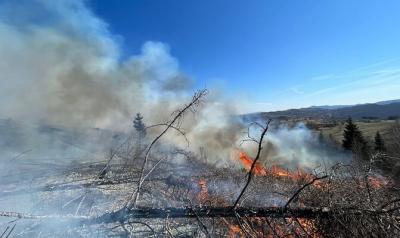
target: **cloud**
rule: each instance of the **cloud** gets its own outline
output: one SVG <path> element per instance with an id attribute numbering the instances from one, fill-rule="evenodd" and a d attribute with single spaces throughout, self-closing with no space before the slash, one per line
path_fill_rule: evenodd
<path id="1" fill-rule="evenodd" d="M 288 89 L 290 90 L 290 91 L 298 95 L 303 95 L 304 93 L 305 92 L 301 90 L 297 87 L 292 87 Z"/>

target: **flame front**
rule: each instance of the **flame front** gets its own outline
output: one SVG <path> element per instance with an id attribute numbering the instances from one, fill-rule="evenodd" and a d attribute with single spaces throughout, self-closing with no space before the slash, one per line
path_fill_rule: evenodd
<path id="1" fill-rule="evenodd" d="M 302 169 L 298 167 L 297 171 L 293 171 L 293 172 L 283 168 L 277 165 L 272 165 L 270 169 L 265 168 L 261 163 L 257 162 L 256 163 L 254 167 L 253 172 L 255 175 L 264 176 L 268 175 L 280 178 L 286 178 L 297 181 L 301 179 L 309 180 L 313 178 L 313 176 Z M 253 161 L 245 152 L 239 151 L 239 158 L 243 165 L 248 172 L 251 168 Z"/>
<path id="2" fill-rule="evenodd" d="M 250 171 L 253 161 L 247 154 L 243 152 L 239 152 L 239 157 L 244 167 L 247 171 Z M 254 167 L 253 172 L 256 175 L 263 176 L 267 175 L 267 170 L 258 162 L 256 162 Z"/>

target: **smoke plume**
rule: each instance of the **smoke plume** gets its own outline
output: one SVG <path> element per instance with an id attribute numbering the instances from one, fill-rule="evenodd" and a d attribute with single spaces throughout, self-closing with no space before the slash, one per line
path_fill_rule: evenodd
<path id="1" fill-rule="evenodd" d="M 126 131 L 131 128 L 134 115 L 140 111 L 147 125 L 162 123 L 168 120 L 172 112 L 184 103 L 189 101 L 194 90 L 193 81 L 181 71 L 178 60 L 171 56 L 169 46 L 163 43 L 150 41 L 144 43 L 139 54 L 128 57 L 122 57 L 119 37 L 110 32 L 107 24 L 92 13 L 82 0 L 58 1 L 35 0 L 36 1 L 6 1 L 0 4 L 0 54 L 4 60 L 0 60 L 0 118 L 9 118 L 33 125 L 49 125 L 56 128 L 64 128 L 81 131 L 88 128 L 98 128 L 114 131 Z M 186 130 L 192 151 L 204 148 L 209 152 L 209 160 L 218 164 L 231 164 L 232 160 L 227 159 L 243 137 L 244 125 L 237 119 L 235 105 L 224 101 L 219 93 L 212 90 L 200 109 L 196 114 L 188 114 L 181 127 Z M 316 164 L 321 154 L 306 144 L 311 135 L 304 129 L 289 130 L 281 128 L 267 136 L 269 142 L 267 159 L 305 164 Z M 168 142 L 184 145 L 184 139 L 172 132 Z"/>

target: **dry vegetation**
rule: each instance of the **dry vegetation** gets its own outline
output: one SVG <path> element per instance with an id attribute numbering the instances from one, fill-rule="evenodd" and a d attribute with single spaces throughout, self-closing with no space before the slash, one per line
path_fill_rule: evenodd
<path id="1" fill-rule="evenodd" d="M 175 131 L 185 138 L 185 132 L 180 126 L 186 114 L 196 112 L 206 92 L 200 91 L 194 95 L 192 101 L 173 113 L 170 120 L 155 126 L 161 128 L 159 135 L 140 142 L 140 147 L 135 137 L 128 137 L 126 141 L 111 151 L 106 161 L 94 164 L 79 164 L 54 176 L 35 179 L 29 186 L 18 184 L 2 184 L 1 200 L 20 200 L 20 207 L 25 206 L 22 197 L 28 195 L 36 199 L 34 213 L 0 212 L 0 237 L 133 237 L 355 237 L 400 237 L 400 190 L 392 179 L 381 176 L 375 166 L 388 155 L 378 154 L 371 155 L 368 161 L 355 158 L 352 164 L 340 164 L 317 168 L 313 172 L 300 169 L 292 171 L 277 167 L 263 167 L 258 161 L 265 145 L 263 139 L 268 136 L 268 121 L 264 124 L 251 124 L 262 132 L 258 137 L 250 135 L 242 142 L 258 144 L 257 154 L 251 155 L 242 152 L 238 159 L 248 171 L 234 168 L 219 168 L 205 162 L 207 158 L 197 156 L 188 151 L 177 148 L 165 148 L 159 140 L 170 131 Z M 397 126 L 392 132 L 399 134 Z"/>

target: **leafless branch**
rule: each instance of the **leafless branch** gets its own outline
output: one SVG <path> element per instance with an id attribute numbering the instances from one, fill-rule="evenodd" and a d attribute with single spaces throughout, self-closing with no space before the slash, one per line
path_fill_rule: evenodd
<path id="1" fill-rule="evenodd" d="M 253 176 L 253 171 L 256 164 L 260 157 L 262 149 L 262 145 L 264 137 L 268 131 L 269 125 L 272 120 L 268 120 L 265 127 L 261 127 L 263 128 L 260 138 L 258 142 L 258 148 L 256 157 L 254 159 L 250 169 L 248 172 L 247 180 L 245 185 L 241 191 L 238 197 L 234 203 L 232 207 L 234 209 L 239 202 L 241 198 L 245 192 L 247 188 L 250 183 Z M 259 125 L 258 122 L 257 125 Z"/>
<path id="2" fill-rule="evenodd" d="M 320 177 L 316 177 L 311 181 L 305 184 L 295 192 L 292 196 L 287 202 L 284 207 L 286 210 L 290 204 L 301 192 L 303 190 L 314 183 L 315 182 L 319 180 L 324 179 L 328 177 L 327 175 Z"/>
<path id="3" fill-rule="evenodd" d="M 207 91 L 206 90 L 203 90 L 196 92 L 192 99 L 191 102 L 186 105 L 181 109 L 177 110 L 177 112 L 173 119 L 168 123 L 167 124 L 166 128 L 152 141 L 146 150 L 143 163 L 141 167 L 137 188 L 132 194 L 131 198 L 130 198 L 125 207 L 129 208 L 130 209 L 136 207 L 136 204 L 139 198 L 141 188 L 144 182 L 143 178 L 145 169 L 152 149 L 153 147 L 158 141 L 161 138 L 166 134 L 168 130 L 174 126 L 179 128 L 179 121 L 185 114 L 187 110 L 200 104 L 202 98 L 206 95 Z M 176 121 L 178 124 L 178 126 L 175 126 Z"/>

